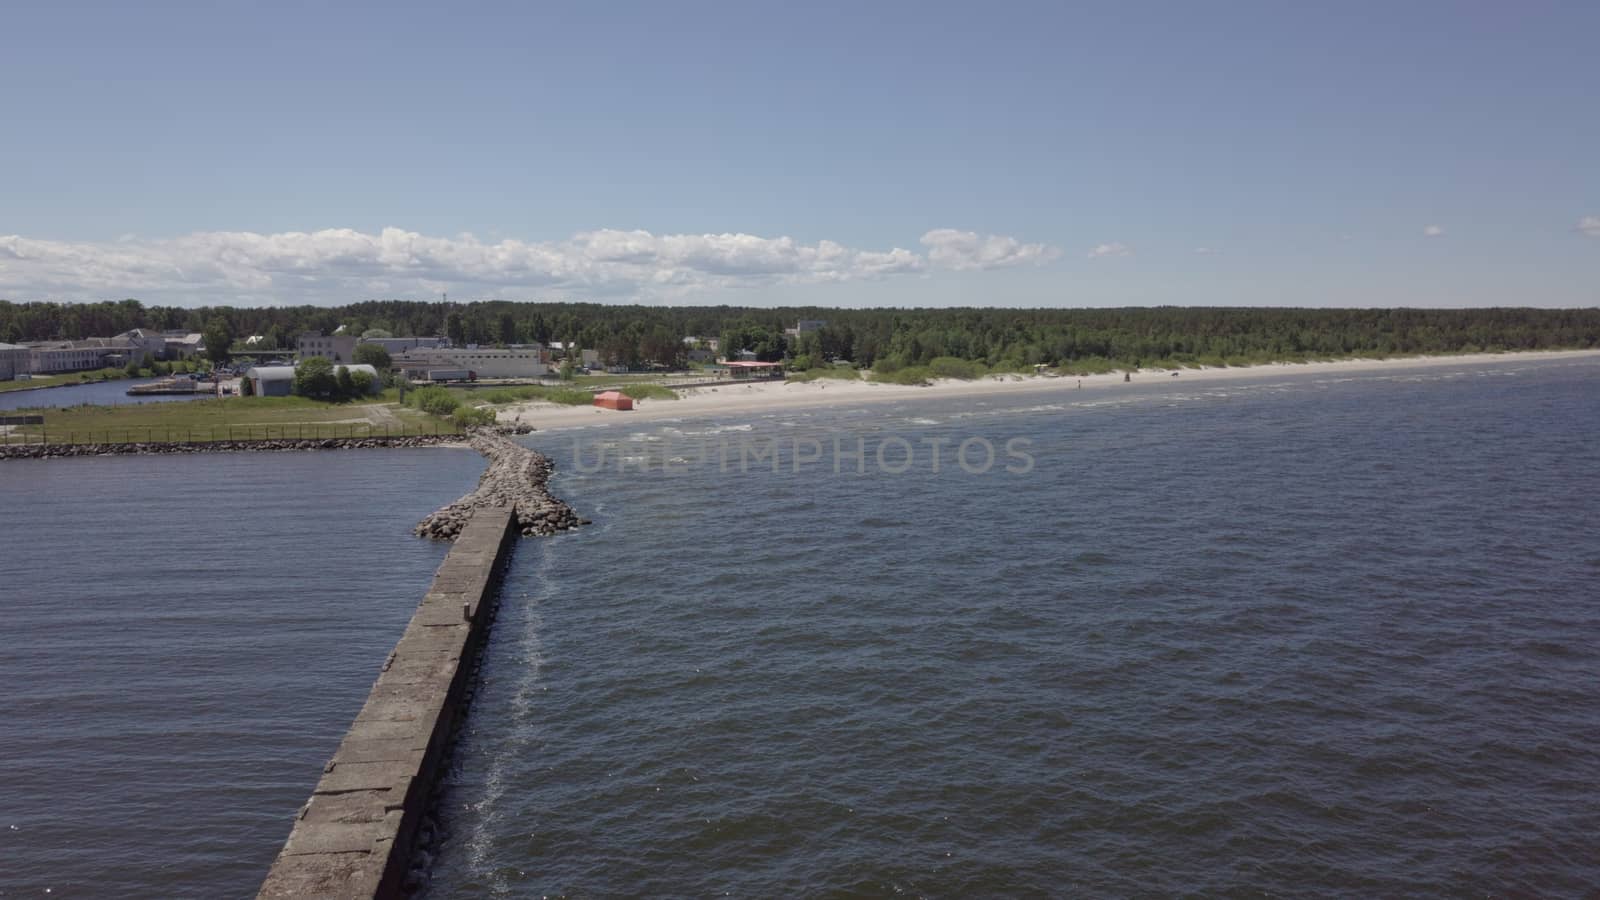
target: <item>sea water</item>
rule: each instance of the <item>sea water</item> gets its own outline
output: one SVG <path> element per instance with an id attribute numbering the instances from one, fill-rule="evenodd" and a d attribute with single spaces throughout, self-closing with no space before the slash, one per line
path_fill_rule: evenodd
<path id="1" fill-rule="evenodd" d="M 484 660 L 483 680 L 447 773 L 429 892 L 436 897 L 549 894 L 1122 895 L 1126 894 L 1585 895 L 1600 886 L 1600 818 L 1592 798 L 1600 767 L 1600 462 L 1600 362 L 1516 361 L 1361 374 L 1282 370 L 1224 383 L 1157 383 L 954 402 L 924 400 L 664 422 L 529 436 L 559 467 L 554 489 L 594 523 L 570 535 L 518 544 Z M 444 552 L 408 536 L 415 519 L 468 490 L 484 464 L 469 450 L 327 452 L 0 462 L 0 895 L 246 897 L 252 895 Z"/>
<path id="2" fill-rule="evenodd" d="M 1365 374 L 1279 373 L 1211 386 L 1164 384 L 961 403 L 920 401 L 532 437 L 561 466 L 555 489 L 596 523 L 573 535 L 518 548 L 466 734 L 449 776 L 432 895 L 790 895 L 1583 895 L 1600 887 L 1600 438 L 1600 364 L 1588 359 Z M 1001 458 L 981 473 L 952 463 L 951 451 L 973 440 L 993 444 Z M 1017 438 L 1033 465 L 1006 471 L 1004 446 Z M 775 474 L 764 442 L 779 445 Z"/>

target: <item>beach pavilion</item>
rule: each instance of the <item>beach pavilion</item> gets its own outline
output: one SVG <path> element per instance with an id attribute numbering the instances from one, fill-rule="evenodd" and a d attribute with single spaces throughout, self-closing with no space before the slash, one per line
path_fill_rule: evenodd
<path id="1" fill-rule="evenodd" d="M 771 377 L 775 378 L 783 375 L 782 364 L 775 362 L 743 361 L 729 361 L 725 363 L 730 375 L 733 379 L 742 380 Z"/>

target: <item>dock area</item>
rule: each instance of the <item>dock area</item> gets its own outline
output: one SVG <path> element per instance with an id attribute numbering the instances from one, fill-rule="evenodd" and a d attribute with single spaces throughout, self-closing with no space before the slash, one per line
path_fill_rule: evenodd
<path id="1" fill-rule="evenodd" d="M 207 381 L 199 381 L 187 379 L 171 379 L 158 382 L 132 386 L 125 393 L 130 396 L 163 395 L 220 394 L 224 392 L 218 383 Z"/>

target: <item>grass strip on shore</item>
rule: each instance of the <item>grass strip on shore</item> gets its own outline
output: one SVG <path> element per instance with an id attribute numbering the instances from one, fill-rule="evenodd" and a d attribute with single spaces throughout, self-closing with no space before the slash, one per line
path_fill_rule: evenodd
<path id="1" fill-rule="evenodd" d="M 300 397 L 232 397 L 112 406 L 82 406 L 53 409 L 16 410 L 14 414 L 44 415 L 44 425 L 9 426 L 0 437 L 0 443 L 40 442 L 59 443 L 111 443 L 135 441 L 202 441 L 252 439 L 315 439 L 453 433 L 459 429 L 451 422 L 388 402 L 331 404 Z"/>

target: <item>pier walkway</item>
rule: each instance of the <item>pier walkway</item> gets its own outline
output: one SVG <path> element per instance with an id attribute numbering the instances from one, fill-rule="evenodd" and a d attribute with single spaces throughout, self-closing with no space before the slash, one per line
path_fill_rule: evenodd
<path id="1" fill-rule="evenodd" d="M 419 825 L 426 811 L 477 654 L 493 612 L 499 572 L 516 535 L 512 510 L 492 507 L 476 510 L 439 568 L 436 578 L 380 673 L 365 704 L 324 771 L 259 892 L 258 898 L 373 898 L 401 895 Z"/>

